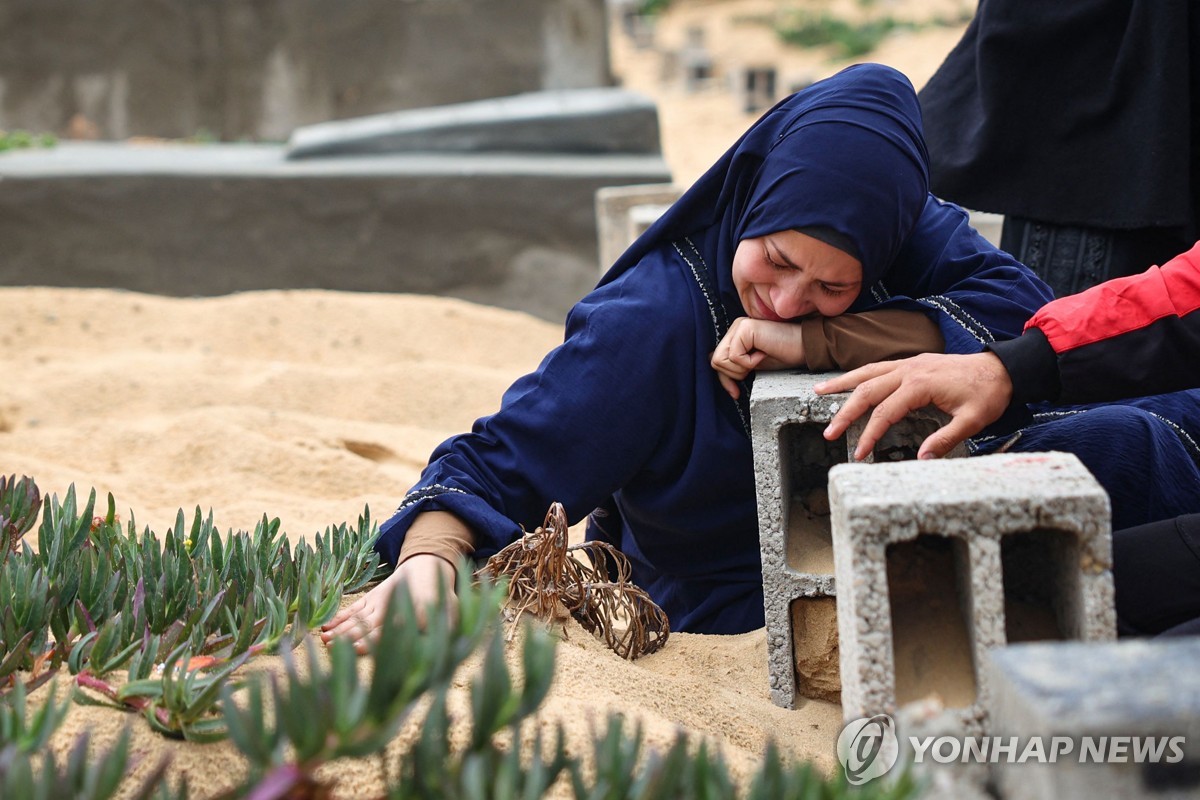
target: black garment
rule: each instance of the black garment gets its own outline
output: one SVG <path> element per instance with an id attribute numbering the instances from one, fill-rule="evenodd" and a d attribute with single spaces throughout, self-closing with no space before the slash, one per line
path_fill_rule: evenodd
<path id="1" fill-rule="evenodd" d="M 1197 239 L 1198 163 L 1200 60 L 1191 50 L 1200 37 L 1200 12 L 1190 0 L 1072 0 L 1068 2 L 1030 2 L 1026 0 L 980 0 L 977 13 L 962 39 L 919 94 L 931 163 L 931 190 L 938 196 L 970 208 L 1053 224 L 1115 230 L 1174 227 L 1185 244 Z"/>
<path id="2" fill-rule="evenodd" d="M 1200 635 L 1200 514 L 1192 514 L 1113 532 L 1113 554 L 1119 634 L 1123 636 L 1180 635 Z"/>
<path id="3" fill-rule="evenodd" d="M 1062 225 L 1010 216 L 1005 216 L 1000 247 L 1036 272 L 1052 289 L 1056 297 L 1071 295 L 1114 278 L 1137 274 L 1151 265 L 1162 265 L 1175 255 L 1189 248 L 1194 242 L 1185 235 L 1185 228 L 1140 228 L 1121 230 Z"/>

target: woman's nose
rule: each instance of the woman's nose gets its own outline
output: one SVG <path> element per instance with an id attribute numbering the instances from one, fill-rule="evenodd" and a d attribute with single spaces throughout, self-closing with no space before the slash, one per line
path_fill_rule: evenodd
<path id="1" fill-rule="evenodd" d="M 772 300 L 775 312 L 782 318 L 791 319 L 812 313 L 814 307 L 807 296 L 807 290 L 802 287 L 778 287 L 773 295 Z"/>

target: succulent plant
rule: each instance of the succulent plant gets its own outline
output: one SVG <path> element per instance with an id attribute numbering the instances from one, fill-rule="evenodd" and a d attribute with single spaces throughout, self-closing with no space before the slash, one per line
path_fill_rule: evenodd
<path id="1" fill-rule="evenodd" d="M 27 698 L 23 683 L 17 682 L 12 692 L 0 699 L 0 751 L 8 750 L 28 754 L 40 752 L 56 729 L 61 725 L 72 705 L 72 694 L 69 690 L 61 703 L 56 701 L 55 685 L 51 684 L 48 699 L 29 716 L 26 702 Z"/>
<path id="2" fill-rule="evenodd" d="M 374 546 L 378 536 L 378 529 L 372 524 L 369 508 L 365 508 L 363 514 L 358 517 L 357 527 L 351 530 L 345 522 L 336 527 L 327 527 L 324 536 L 316 534 L 314 548 L 319 554 L 323 562 L 346 563 L 347 567 L 343 591 L 351 594 L 360 590 L 377 575 L 380 565 L 379 555 Z"/>
<path id="3" fill-rule="evenodd" d="M 165 735 L 203 743 L 225 739 L 227 730 L 220 703 L 222 690 L 237 689 L 239 682 L 230 682 L 230 677 L 250 656 L 249 651 L 229 661 L 219 661 L 210 656 L 194 656 L 185 645 L 171 653 L 161 665 L 155 665 L 152 676 L 127 682 L 115 693 L 118 700 L 139 707 L 153 729 Z"/>
<path id="4" fill-rule="evenodd" d="M 284 650 L 285 673 L 282 679 L 272 674 L 265 685 L 250 680 L 241 703 L 234 702 L 234 688 L 225 686 L 223 707 L 230 737 L 251 763 L 250 781 L 238 791 L 256 797 L 317 797 L 327 790 L 314 777 L 316 768 L 336 758 L 365 756 L 382 751 L 424 694 L 447 685 L 457 667 L 473 652 L 495 619 L 501 591 L 491 586 L 475 591 L 464 576 L 458 583 L 459 603 L 457 615 L 431 614 L 423 630 L 419 627 L 417 609 L 402 586 L 390 600 L 378 639 L 369 648 L 375 664 L 403 665 L 403 669 L 374 668 L 369 679 L 362 678 L 353 645 L 347 639 L 335 639 L 330 648 L 330 664 L 326 670 L 310 638 L 304 647 L 305 669 L 300 671 L 291 652 Z M 267 712 L 265 700 L 269 693 L 274 709 L 273 716 Z M 444 586 L 438 588 L 443 601 L 449 589 Z M 470 575 L 464 567 L 459 576 Z"/>
<path id="5" fill-rule="evenodd" d="M 644 752 L 641 726 L 637 725 L 627 734 L 623 717 L 615 714 L 609 716 L 604 733 L 593 735 L 594 774 L 588 782 L 578 762 L 572 772 L 572 786 L 576 800 L 653 800 L 672 798 L 734 799 L 736 795 L 733 782 L 720 754 L 710 754 L 708 743 L 702 740 L 695 752 L 691 752 L 687 736 L 681 732 L 664 754 L 654 751 Z"/>
<path id="6" fill-rule="evenodd" d="M 6 561 L 10 553 L 17 552 L 22 538 L 35 524 L 41 505 L 40 492 L 33 479 L 23 475 L 19 480 L 15 475 L 6 477 L 0 474 L 0 566 Z"/>
<path id="7" fill-rule="evenodd" d="M 96 677 L 100 678 L 127 665 L 135 654 L 145 646 L 145 639 L 140 619 L 133 609 L 124 609 L 108 619 L 97 629 L 84 634 L 71 647 L 67 660 L 71 674 L 79 674 L 85 671 Z"/>
<path id="8" fill-rule="evenodd" d="M 446 709 L 448 686 L 442 685 L 435 691 L 418 740 L 401 763 L 397 782 L 388 788 L 388 800 L 434 800 L 447 797 L 478 798 L 541 798 L 574 762 L 567 754 L 561 724 L 554 727 L 554 742 L 547 752 L 541 729 L 535 730 L 527 754 L 520 753 L 521 726 L 536 713 L 549 690 L 553 678 L 555 642 L 542 627 L 526 626 L 522 656 L 524 679 L 521 690 L 515 688 L 505 660 L 504 634 L 498 628 L 491 633 L 480 669 L 470 683 L 471 730 L 466 748 L 456 752 L 450 745 L 450 722 Z M 502 748 L 495 735 L 506 729 L 511 730 L 510 744 Z"/>
<path id="9" fill-rule="evenodd" d="M 586 551 L 587 563 L 567 554 L 561 514 L 550 515 L 538 539 L 524 542 L 542 553 L 509 552 L 517 585 L 472 585 L 469 565 L 458 565 L 457 613 L 419 613 L 403 589 L 393 596 L 366 665 L 346 640 L 336 640 L 323 660 L 307 633 L 331 615 L 344 592 L 358 590 L 382 572 L 372 547 L 378 532 L 366 510 L 355 529 L 344 524 L 293 546 L 266 515 L 253 530 L 222 535 L 197 508 L 189 524 L 181 511 L 165 536 L 120 521 L 111 494 L 104 514 L 94 516 L 95 491 L 81 507 L 72 486 L 63 500 L 44 499 L 36 550 L 19 539 L 32 527 L 40 501 L 32 480 L 0 480 L 0 680 L 0 797 L 42 798 L 186 798 L 187 786 L 167 782 L 165 761 L 137 786 L 124 786 L 130 765 L 128 729 L 106 753 L 93 755 L 86 735 L 77 740 L 65 764 L 42 752 L 73 703 L 93 703 L 139 712 L 155 732 L 200 743 L 228 737 L 248 761 L 249 779 L 225 797 L 257 800 L 325 798 L 333 788 L 317 778 L 318 767 L 338 759 L 379 755 L 418 706 L 427 708 L 418 738 L 384 783 L 388 800 L 539 798 L 553 787 L 571 790 L 579 800 L 733 799 L 906 800 L 919 792 L 909 776 L 859 789 L 824 779 L 809 765 L 790 765 L 771 747 L 745 794 L 739 794 L 718 751 L 680 737 L 664 752 L 646 751 L 639 729 L 614 716 L 594 740 L 589 768 L 566 751 L 561 725 L 539 726 L 534 719 L 554 679 L 554 640 L 543 628 L 527 627 L 521 643 L 522 680 L 514 681 L 506 659 L 506 637 L 497 622 L 505 596 L 520 610 L 570 614 L 628 658 L 662 645 L 670 629 L 631 590 L 621 561 L 607 551 Z M 466 745 L 452 748 L 447 700 L 455 671 L 483 644 L 479 669 L 469 682 L 470 729 Z M 28 692 L 51 678 L 61 662 L 67 664 L 77 686 L 58 700 L 55 692 L 31 711 Z M 284 674 L 239 676 L 239 669 L 258 653 L 282 650 Z M 609 623 L 631 615 L 647 620 L 634 638 Z M 548 564 L 555 567 L 550 594 L 537 591 Z"/>
<path id="10" fill-rule="evenodd" d="M 92 514 L 95 504 L 95 490 L 90 491 L 86 504 L 81 510 L 78 506 L 75 489 L 72 484 L 61 504 L 56 495 L 44 503 L 41 525 L 38 529 L 37 561 L 51 578 L 64 575 L 67 571 L 66 566 L 70 556 L 89 543 L 93 518 Z"/>
<path id="11" fill-rule="evenodd" d="M 60 766 L 53 753 L 49 752 L 36 759 L 25 753 L 0 751 L 0 797 L 33 800 L 56 800 L 61 797 L 76 800 L 108 800 L 119 795 L 134 800 L 187 800 L 186 784 L 174 791 L 164 779 L 168 764 L 165 759 L 136 787 L 127 790 L 123 785 L 130 767 L 129 730 L 125 729 L 111 748 L 102 754 L 90 753 L 90 736 L 86 731 L 78 737 L 65 763 Z"/>
<path id="12" fill-rule="evenodd" d="M 0 691 L 10 684 L 17 670 L 33 673 L 35 682 L 43 673 L 43 666 L 49 647 L 50 622 L 57 600 L 50 592 L 50 583 L 44 571 L 28 558 L 15 557 L 0 567 L 0 602 L 4 603 L 0 616 Z"/>
<path id="13" fill-rule="evenodd" d="M 187 800 L 187 783 L 173 790 L 165 779 L 168 763 L 164 759 L 135 787 L 123 785 L 132 766 L 129 754 L 129 729 L 123 731 L 112 748 L 95 756 L 90 753 L 89 736 L 86 732 L 76 739 L 66 763 L 60 767 L 52 752 L 45 751 L 50 738 L 63 722 L 72 704 L 71 691 L 58 701 L 53 684 L 45 700 L 30 715 L 23 683 L 16 683 L 14 690 L 0 699 L 0 797 L 27 800 L 56 800 L 61 797 L 79 800 L 107 800 L 120 794 L 128 798 L 156 798 L 160 800 Z"/>

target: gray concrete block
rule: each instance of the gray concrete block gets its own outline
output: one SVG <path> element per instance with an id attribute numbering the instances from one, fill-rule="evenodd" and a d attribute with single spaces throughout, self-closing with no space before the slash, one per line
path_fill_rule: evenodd
<path id="1" fill-rule="evenodd" d="M 646 96 L 618 88 L 590 88 L 530 93 L 317 124 L 296 129 L 290 137 L 287 154 L 288 159 L 405 152 L 507 152 L 660 154 L 661 150 L 656 104 Z"/>
<path id="2" fill-rule="evenodd" d="M 610 186 L 599 189 L 595 196 L 595 206 L 600 272 L 604 274 L 638 236 L 682 194 L 683 187 L 669 184 L 645 184 L 629 186 Z"/>
<path id="3" fill-rule="evenodd" d="M 999 763 L 992 768 L 1002 797 L 1011 800 L 1094 800 L 1098 798 L 1192 798 L 1200 796 L 1200 669 L 1200 638 L 1178 638 L 1162 640 L 1127 640 L 1117 643 L 1027 644 L 992 650 L 985 664 L 992 692 L 988 704 L 993 734 L 1025 741 L 1042 736 L 1049 748 L 1054 736 L 1072 740 L 1071 750 L 1050 763 Z M 1176 750 L 1160 738 L 1183 737 Z M 1116 746 L 1119 759 L 1106 763 Z M 1084 740 L 1090 740 L 1092 749 L 1085 755 Z M 1104 756 L 1094 757 L 1100 747 Z"/>
<path id="4" fill-rule="evenodd" d="M 661 157 L 645 155 L 420 154 L 288 161 L 277 146 L 142 146 L 91 143 L 0 154 L 0 241 L 5 242 L 5 258 L 0 261 L 0 284 L 122 288 L 173 295 L 210 295 L 253 289 L 304 288 L 439 294 L 523 310 L 557 323 L 596 282 L 595 192 L 602 186 L 669 181 L 669 172 Z"/>
<path id="5" fill-rule="evenodd" d="M 1103 640 L 1115 637 L 1109 498 L 1073 454 L 1038 453 L 873 465 L 849 464 L 833 467 L 828 478 L 837 584 L 843 711 L 847 719 L 887 712 L 917 728 L 978 732 L 985 729 L 989 695 L 988 676 L 981 668 L 989 649 L 1011 642 L 1037 640 Z"/>
<path id="6" fill-rule="evenodd" d="M 827 626 L 832 624 L 832 605 L 824 599 L 835 596 L 834 559 L 826 485 L 830 467 L 847 461 L 856 448 L 864 422 L 856 423 L 838 442 L 826 442 L 821 434 L 847 395 L 816 395 L 812 386 L 837 373 L 757 372 L 750 400 L 768 646 L 770 688 L 773 701 L 782 707 L 794 707 L 801 696 L 838 699 L 837 643 L 822 636 Z M 946 417 L 933 408 L 921 410 L 894 426 L 865 461 L 869 462 L 913 458 L 922 439 L 942 425 Z M 965 455 L 961 448 L 952 455 Z"/>

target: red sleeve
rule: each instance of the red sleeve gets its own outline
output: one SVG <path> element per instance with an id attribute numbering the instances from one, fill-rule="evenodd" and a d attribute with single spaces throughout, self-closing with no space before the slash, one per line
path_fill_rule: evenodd
<path id="1" fill-rule="evenodd" d="M 1139 275 L 1111 280 L 1076 295 L 1054 300 L 1036 313 L 1025 326 L 1041 330 L 1057 357 L 1062 393 L 1057 399 L 1061 402 L 1088 402 L 1161 393 L 1200 386 L 1200 241 L 1192 249 Z"/>
<path id="2" fill-rule="evenodd" d="M 1192 249 L 1170 260 L 1162 267 L 1152 266 L 1145 272 L 1138 275 L 1111 280 L 1080 293 L 1052 301 L 1037 312 L 1026 324 L 1025 328 L 1038 327 L 1043 331 L 1055 351 L 1060 354 L 1075 348 L 1138 331 L 1162 319 L 1170 317 L 1185 317 L 1200 309 L 1200 241 Z"/>

